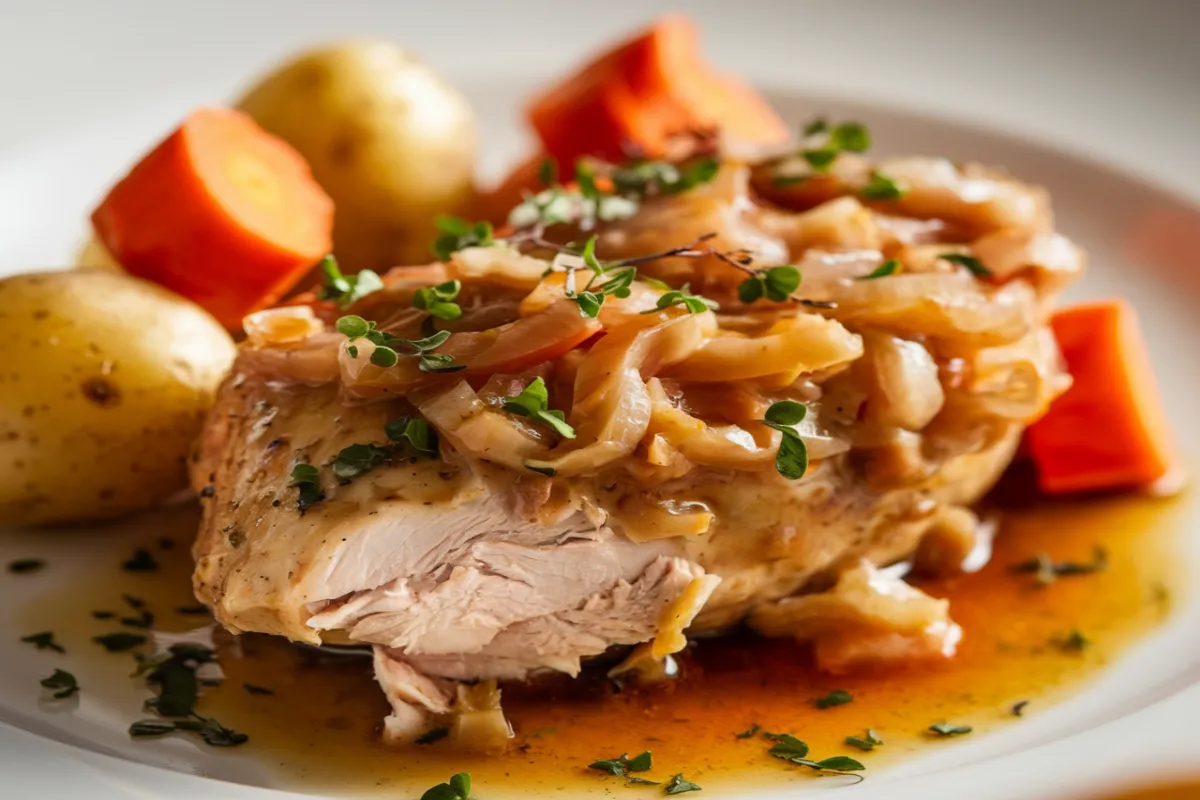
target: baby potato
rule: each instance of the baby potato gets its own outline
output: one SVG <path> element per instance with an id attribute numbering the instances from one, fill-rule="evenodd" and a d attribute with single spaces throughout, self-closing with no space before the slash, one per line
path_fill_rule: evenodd
<path id="1" fill-rule="evenodd" d="M 235 347 L 223 327 L 200 307 L 152 283 L 110 270 L 81 270 L 20 275 L 0 280 L 0 524 L 41 524 L 109 518 L 154 505 L 187 486 L 186 459 L 217 388 L 232 363 Z"/>
<path id="2" fill-rule="evenodd" d="M 438 213 L 456 213 L 473 199 L 472 179 L 478 146 L 475 116 L 465 98 L 431 69 L 394 44 L 381 41 L 343 43 L 305 53 L 268 75 L 237 104 L 263 128 L 287 141 L 306 158 L 316 179 L 335 202 L 334 250 L 344 271 L 355 272 L 367 268 L 379 271 L 398 264 L 419 264 L 431 261 L 430 246 L 436 234 L 432 221 Z"/>

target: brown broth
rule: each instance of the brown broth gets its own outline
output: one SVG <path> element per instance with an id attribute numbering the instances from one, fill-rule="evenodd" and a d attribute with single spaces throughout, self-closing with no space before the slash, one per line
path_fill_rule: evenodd
<path id="1" fill-rule="evenodd" d="M 814 758 L 848 754 L 867 764 L 866 777 L 915 748 L 947 746 L 927 733 L 928 725 L 942 720 L 974 726 L 973 736 L 1019 720 L 1010 712 L 1014 702 L 1028 700 L 1024 716 L 1038 715 L 1165 618 L 1178 580 L 1171 567 L 1175 512 L 1183 502 L 1124 497 L 1071 502 L 1040 502 L 1030 509 L 1005 512 L 992 562 L 979 574 L 920 583 L 926 592 L 951 599 L 952 616 L 966 631 L 957 657 L 947 662 L 836 678 L 813 671 L 807 649 L 789 641 L 736 636 L 697 642 L 681 657 L 682 677 L 663 689 L 617 692 L 596 672 L 577 681 L 553 680 L 504 688 L 504 707 L 517 735 L 507 754 L 489 756 L 457 754 L 447 741 L 400 750 L 381 745 L 376 730 L 388 707 L 371 676 L 370 659 L 358 656 L 328 657 L 264 635 L 218 636 L 225 683 L 205 690 L 197 710 L 251 736 L 231 757 L 252 757 L 271 768 L 273 784 L 309 792 L 378 792 L 393 796 L 445 780 L 454 772 L 469 771 L 479 794 L 489 798 L 555 796 L 624 796 L 624 780 L 585 769 L 592 760 L 651 749 L 656 767 L 644 776 L 662 781 L 678 771 L 707 790 L 746 785 L 768 786 L 815 779 L 814 773 L 767 756 L 768 740 L 734 736 L 756 723 L 766 730 L 791 732 L 810 744 Z M 154 551 L 163 568 L 153 574 L 105 573 L 32 603 L 22 616 L 31 629 L 52 628 L 76 639 L 113 629 L 113 623 L 87 619 L 88 608 L 119 608 L 121 592 L 145 598 L 160 630 L 188 630 L 209 620 L 172 611 L 191 604 L 187 531 L 174 531 L 177 547 Z M 1007 567 L 1043 550 L 1056 560 L 1088 561 L 1096 545 L 1109 551 L 1108 569 L 1039 587 L 1032 575 L 1014 575 Z M 844 737 L 872 728 L 887 744 L 866 754 L 845 745 Z M 819 711 L 811 701 L 835 689 L 847 689 L 855 698 L 850 704 Z M 1081 653 L 1054 644 L 1076 628 L 1091 642 Z M 86 656 L 121 663 L 114 675 L 128 673 L 122 658 L 85 647 Z M 245 682 L 272 689 L 272 696 L 251 696 L 244 688 Z M 84 620 L 76 632 L 66 619 Z"/>

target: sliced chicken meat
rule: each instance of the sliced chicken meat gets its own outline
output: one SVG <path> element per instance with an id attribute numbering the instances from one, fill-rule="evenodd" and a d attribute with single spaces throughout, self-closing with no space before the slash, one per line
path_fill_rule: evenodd
<path id="1" fill-rule="evenodd" d="M 626 663 L 647 670 L 687 644 L 686 634 L 714 634 L 744 623 L 767 635 L 813 641 L 819 664 L 840 671 L 867 661 L 951 656 L 960 633 L 947 607 L 880 568 L 916 558 L 921 569 L 956 570 L 975 548 L 977 518 L 968 510 L 1010 463 L 1022 431 L 1069 383 L 1045 324 L 1053 294 L 1082 267 L 1080 252 L 1054 233 L 1043 192 L 986 170 L 927 160 L 896 161 L 887 166 L 910 188 L 902 202 L 868 204 L 852 197 L 865 166 L 845 155 L 826 176 L 785 189 L 767 180 L 778 165 L 723 165 L 716 179 L 687 193 L 645 198 L 637 215 L 600 225 L 596 247 L 608 270 L 595 275 L 582 257 L 554 255 L 541 235 L 458 252 L 446 264 L 396 270 L 382 290 L 343 310 L 326 301 L 263 312 L 247 322 L 249 338 L 222 390 L 191 468 L 206 509 L 195 547 L 195 592 L 229 630 L 281 635 L 298 642 L 374 646 L 376 676 L 394 709 L 384 727 L 389 740 L 411 739 L 451 715 L 456 735 L 493 746 L 507 735 L 496 683 L 549 669 L 575 676 L 587 660 L 614 647 L 640 645 Z M 416 289 L 452 278 L 460 282 L 461 317 L 446 323 L 412 307 Z M 785 262 L 798 265 L 804 278 L 792 297 L 743 298 L 738 286 Z M 985 280 L 945 254 L 973 254 L 995 272 Z M 807 409 L 803 419 L 763 424 L 776 406 Z M 799 447 L 808 455 L 802 478 L 782 474 Z M 902 269 L 869 278 L 891 257 Z M 585 290 L 603 304 L 586 315 Z M 686 285 L 716 303 L 671 290 Z M 625 279 L 628 292 L 603 285 Z"/>

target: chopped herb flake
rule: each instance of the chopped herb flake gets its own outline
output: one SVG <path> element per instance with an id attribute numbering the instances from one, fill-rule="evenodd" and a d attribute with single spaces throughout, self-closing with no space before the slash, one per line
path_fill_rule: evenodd
<path id="1" fill-rule="evenodd" d="M 682 774 L 677 773 L 671 776 L 664 789 L 664 794 L 669 795 L 674 795 L 692 792 L 701 791 L 702 787 L 685 779 Z"/>
<path id="2" fill-rule="evenodd" d="M 1028 705 L 1030 701 L 1028 700 L 1022 700 L 1013 704 L 1010 711 L 1013 716 L 1022 717 L 1024 710 Z"/>
<path id="3" fill-rule="evenodd" d="M 869 280 L 876 279 L 892 275 L 896 273 L 900 270 L 901 266 L 899 261 L 895 259 L 890 259 L 885 261 L 878 267 L 867 275 L 860 276 L 857 280 Z"/>
<path id="4" fill-rule="evenodd" d="M 968 725 L 963 725 L 940 722 L 930 726 L 928 730 L 934 734 L 941 737 L 948 737 L 968 734 L 972 731 L 972 727 Z"/>
<path id="5" fill-rule="evenodd" d="M 448 727 L 437 727 L 429 730 L 415 740 L 415 744 L 422 745 L 428 745 L 441 740 L 449 736 L 450 730 Z"/>
<path id="6" fill-rule="evenodd" d="M 818 698 L 813 701 L 815 706 L 820 709 L 825 709 L 853 702 L 853 697 L 848 691 L 839 689 L 833 691 L 822 697 Z"/>
<path id="7" fill-rule="evenodd" d="M 897 181 L 874 169 L 870 175 L 870 180 L 860 193 L 863 199 L 881 201 L 891 201 L 901 199 L 906 192 Z"/>
<path id="8" fill-rule="evenodd" d="M 336 477 L 342 480 L 347 481 L 389 461 L 391 453 L 390 449 L 367 443 L 369 444 L 353 444 L 341 449 L 332 462 L 332 469 Z"/>
<path id="9" fill-rule="evenodd" d="M 405 445 L 413 452 L 423 456 L 434 457 L 438 456 L 438 443 L 436 435 L 424 420 L 418 417 L 401 417 L 385 423 L 384 428 L 385 433 L 392 442 Z"/>
<path id="10" fill-rule="evenodd" d="M 1091 645 L 1091 640 L 1085 636 L 1082 632 L 1077 629 L 1072 629 L 1066 636 L 1055 639 L 1053 643 L 1064 652 L 1077 653 L 1081 652 Z"/>
<path id="11" fill-rule="evenodd" d="M 867 729 L 863 736 L 847 736 L 845 740 L 846 744 L 857 748 L 864 751 L 870 751 L 875 747 L 883 744 L 883 742 L 877 735 L 873 729 Z"/>
<path id="12" fill-rule="evenodd" d="M 122 564 L 122 568 L 127 571 L 134 572 L 143 572 L 158 571 L 159 565 L 148 550 L 139 548 L 134 551 L 133 556 Z"/>
<path id="13" fill-rule="evenodd" d="M 134 737 L 158 736 L 176 732 L 191 732 L 198 733 L 204 742 L 212 746 L 230 747 L 239 745 L 249 740 L 247 735 L 225 727 L 213 719 L 191 714 L 191 718 L 173 721 L 148 719 L 135 722 L 130 727 L 129 734 Z"/>
<path id="14" fill-rule="evenodd" d="M 783 759 L 804 758 L 809 754 L 809 745 L 790 734 L 780 734 L 764 732 L 764 737 L 775 742 L 768 752 L 772 756 Z"/>
<path id="15" fill-rule="evenodd" d="M 762 728 L 756 723 L 751 725 L 749 728 L 739 733 L 735 734 L 735 738 L 740 739 L 749 739 L 754 737 Z"/>
<path id="16" fill-rule="evenodd" d="M 55 641 L 53 632 L 46 631 L 33 634 L 26 636 L 20 638 L 22 642 L 33 644 L 38 650 L 49 649 L 59 653 L 66 653 L 65 649 Z"/>
<path id="17" fill-rule="evenodd" d="M 92 610 L 91 615 L 94 619 L 101 620 L 106 620 L 115 618 L 117 616 L 116 612 L 104 610 Z"/>
<path id="18" fill-rule="evenodd" d="M 975 277 L 986 278 L 991 277 L 993 273 L 976 257 L 960 254 L 948 253 L 937 256 L 942 260 L 962 266 L 968 269 Z"/>
<path id="19" fill-rule="evenodd" d="M 274 690 L 249 683 L 244 683 L 243 687 L 247 693 L 253 696 L 270 696 L 275 694 Z"/>
<path id="20" fill-rule="evenodd" d="M 50 676 L 41 680 L 40 685 L 53 691 L 53 699 L 64 699 L 78 692 L 80 687 L 74 675 L 61 669 L 55 669 Z"/>
<path id="21" fill-rule="evenodd" d="M 1029 560 L 1012 565 L 1008 570 L 1020 574 L 1034 574 L 1038 583 L 1044 585 L 1054 583 L 1060 576 L 1077 576 L 1091 574 L 1105 570 L 1108 565 L 1107 550 L 1097 545 L 1093 550 L 1092 560 L 1088 562 L 1054 562 L 1046 553 L 1039 553 Z"/>
<path id="22" fill-rule="evenodd" d="M 316 466 L 301 462 L 294 465 L 289 486 L 298 488 L 298 508 L 302 515 L 312 506 L 324 500 L 326 496 L 320 487 L 319 474 Z"/>
<path id="23" fill-rule="evenodd" d="M 16 574 L 30 574 L 41 570 L 46 566 L 46 562 L 41 559 L 30 558 L 28 559 L 19 559 L 10 562 L 7 567 L 9 573 Z"/>
<path id="24" fill-rule="evenodd" d="M 110 653 L 125 652 L 143 644 L 147 641 L 147 636 L 122 631 L 93 637 L 93 641 L 101 645 Z"/>
<path id="25" fill-rule="evenodd" d="M 198 603 L 197 605 L 183 606 L 175 608 L 175 613 L 182 615 L 205 615 L 209 613 L 209 611 L 207 607 Z"/>

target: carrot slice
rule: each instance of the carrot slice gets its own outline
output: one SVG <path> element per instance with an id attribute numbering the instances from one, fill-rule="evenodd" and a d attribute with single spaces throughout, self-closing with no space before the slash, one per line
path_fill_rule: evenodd
<path id="1" fill-rule="evenodd" d="M 231 109 L 209 108 L 194 111 L 183 124 L 140 161 L 91 214 L 93 226 L 104 246 L 128 272 L 158 283 L 200 304 L 230 329 L 237 329 L 246 314 L 272 304 L 306 274 L 314 263 L 331 250 L 333 203 L 313 179 L 307 163 L 290 145 L 259 128 L 249 116 Z"/>
<path id="2" fill-rule="evenodd" d="M 592 155 L 611 160 L 621 160 L 623 142 L 634 143 L 652 156 L 660 156 L 671 137 L 699 129 L 717 128 L 739 140 L 767 144 L 786 141 L 790 134 L 786 125 L 759 94 L 743 83 L 714 71 L 699 55 L 697 27 L 683 15 L 669 15 L 659 19 L 645 31 L 605 53 L 535 99 L 527 113 L 546 150 L 568 173 L 578 156 Z"/>
<path id="3" fill-rule="evenodd" d="M 1073 386 L 1054 402 L 1047 414 L 1028 429 L 1028 442 L 1043 491 L 1058 494 L 1147 485 L 1165 476 L 1177 464 L 1171 437 L 1134 310 L 1120 299 L 1075 306 L 1058 312 L 1052 319 L 1052 327 L 1073 378 Z"/>

